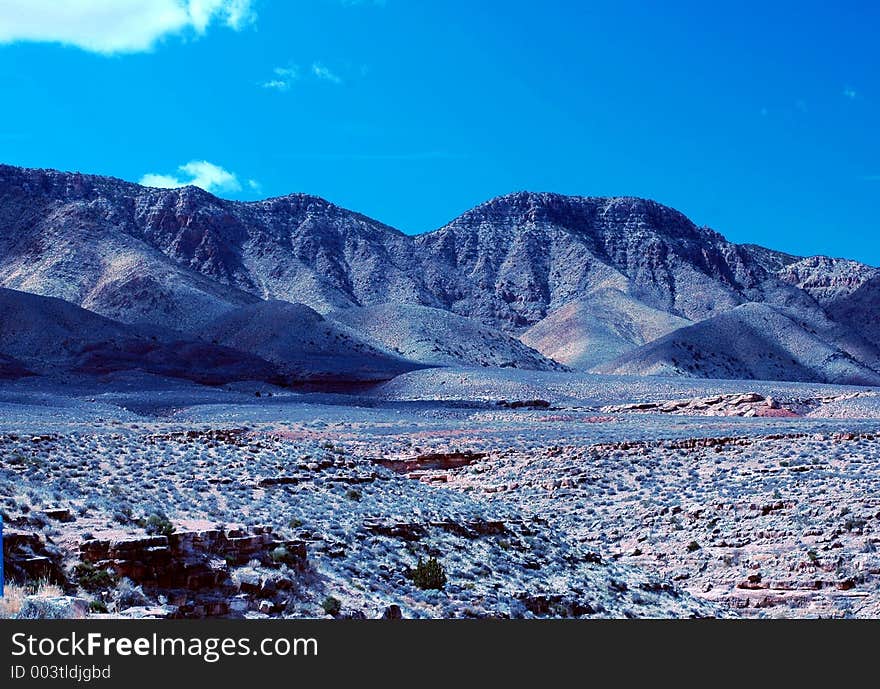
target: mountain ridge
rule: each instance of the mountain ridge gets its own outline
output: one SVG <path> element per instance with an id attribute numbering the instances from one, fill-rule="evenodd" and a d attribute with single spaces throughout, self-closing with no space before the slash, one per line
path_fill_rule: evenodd
<path id="1" fill-rule="evenodd" d="M 389 318 L 381 305 L 399 304 L 398 318 L 415 320 L 388 341 L 423 361 L 487 365 L 513 355 L 520 365 L 543 367 L 541 355 L 585 370 L 636 353 L 655 339 L 751 303 L 794 314 L 808 339 L 816 332 L 824 344 L 874 371 L 880 360 L 880 330 L 859 321 L 880 271 L 859 262 L 823 257 L 800 257 L 751 244 L 737 244 L 658 201 L 630 196 L 604 197 L 521 191 L 492 198 L 430 232 L 412 235 L 309 194 L 290 194 L 257 201 L 229 201 L 193 186 L 161 190 L 108 177 L 0 165 L 0 285 L 65 300 L 124 323 L 168 327 L 191 334 L 233 312 L 273 300 L 302 304 L 347 328 L 353 323 L 370 342 L 378 333 L 364 317 Z M 429 314 L 441 311 L 476 323 L 450 321 L 431 333 Z M 504 341 L 513 336 L 538 350 L 534 356 Z M 474 353 L 477 340 L 500 354 L 484 358 Z M 366 309 L 356 318 L 342 317 L 346 309 Z M 627 366 L 646 368 L 627 358 Z M 730 370 L 751 370 L 739 363 Z"/>

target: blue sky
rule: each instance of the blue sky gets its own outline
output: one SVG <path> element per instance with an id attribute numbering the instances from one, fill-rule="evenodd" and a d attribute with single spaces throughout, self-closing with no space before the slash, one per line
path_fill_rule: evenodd
<path id="1" fill-rule="evenodd" d="M 671 205 L 736 241 L 753 242 L 794 253 L 842 255 L 880 265 L 877 203 L 880 198 L 880 51 L 876 48 L 880 9 L 876 3 L 748 2 L 722 7 L 703 2 L 592 2 L 472 0 L 68 0 L 63 11 L 51 0 L 0 0 L 0 162 L 83 171 L 166 185 L 194 181 L 223 197 L 253 199 L 299 191 L 316 194 L 411 233 L 433 229 L 490 197 L 521 189 L 590 195 L 639 195 Z"/>

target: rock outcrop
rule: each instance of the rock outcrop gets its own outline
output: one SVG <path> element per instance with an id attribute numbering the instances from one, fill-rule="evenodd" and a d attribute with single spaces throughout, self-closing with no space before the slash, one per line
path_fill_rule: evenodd
<path id="1" fill-rule="evenodd" d="M 48 541 L 41 533 L 7 527 L 3 531 L 2 545 L 3 549 L 3 567 L 5 580 L 22 582 L 43 580 L 55 583 L 63 583 L 67 580 L 63 571 L 62 554 L 58 547 Z"/>
<path id="2" fill-rule="evenodd" d="M 263 578 L 251 568 L 243 573 L 239 568 L 254 562 L 269 569 L 276 569 L 282 564 L 294 570 L 303 570 L 307 564 L 306 544 L 302 541 L 276 538 L 270 527 L 253 527 L 248 530 L 224 527 L 194 531 L 177 531 L 168 536 L 164 535 L 87 540 L 80 545 L 80 560 L 87 564 L 85 571 L 109 571 L 117 578 L 126 578 L 154 596 L 161 596 L 173 603 L 160 609 L 162 617 L 189 617 L 222 616 L 251 609 L 257 610 L 277 593 L 279 578 Z M 141 617 L 159 615 L 155 610 L 151 614 L 141 606 L 134 606 L 135 610 L 127 616 Z"/>

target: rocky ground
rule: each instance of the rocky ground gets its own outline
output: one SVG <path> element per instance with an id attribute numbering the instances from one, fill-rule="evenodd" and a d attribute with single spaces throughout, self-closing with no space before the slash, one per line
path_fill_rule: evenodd
<path id="1" fill-rule="evenodd" d="M 200 388 L 105 393 L 70 391 L 62 404 L 39 390 L 7 389 L 0 400 L 5 414 L 0 433 L 0 492 L 8 575 L 32 582 L 41 578 L 58 581 L 52 611 L 26 597 L 18 614 L 103 615 L 143 617 L 264 616 L 404 617 L 679 616 L 880 617 L 880 431 L 873 391 L 784 386 L 777 389 L 706 385 L 703 389 L 679 389 L 642 403 L 615 390 L 585 402 L 516 398 L 438 403 L 389 401 L 387 389 L 377 396 L 260 395 Z"/>
<path id="2" fill-rule="evenodd" d="M 462 492 L 438 490 L 381 466 L 370 458 L 350 454 L 331 427 L 322 436 L 261 427 L 218 430 L 159 431 L 159 425 L 126 424 L 117 430 L 0 436 L 7 570 L 20 581 L 45 578 L 61 583 L 71 598 L 57 599 L 57 613 L 146 617 L 196 617 L 219 615 L 313 617 L 361 617 L 706 616 L 718 611 L 647 573 L 611 563 L 591 548 L 560 534 L 540 515 L 523 516 L 515 507 L 489 505 Z M 427 568 L 435 559 L 443 575 Z"/>

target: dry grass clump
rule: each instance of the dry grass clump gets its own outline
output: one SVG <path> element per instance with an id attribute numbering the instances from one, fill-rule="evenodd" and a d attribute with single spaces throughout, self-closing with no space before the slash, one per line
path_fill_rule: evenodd
<path id="1" fill-rule="evenodd" d="M 12 619 L 19 613 L 26 597 L 32 595 L 46 598 L 63 596 L 65 594 L 60 587 L 44 579 L 39 581 L 24 585 L 13 582 L 6 583 L 2 598 L 0 598 L 0 619 Z"/>

